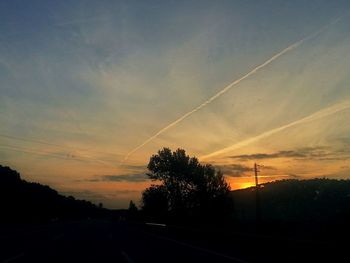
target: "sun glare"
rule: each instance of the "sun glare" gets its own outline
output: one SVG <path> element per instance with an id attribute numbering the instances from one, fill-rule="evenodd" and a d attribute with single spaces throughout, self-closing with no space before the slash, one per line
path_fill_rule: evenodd
<path id="1" fill-rule="evenodd" d="M 239 186 L 240 189 L 243 189 L 255 186 L 256 185 L 252 182 L 244 182 L 246 183 L 241 183 Z"/>

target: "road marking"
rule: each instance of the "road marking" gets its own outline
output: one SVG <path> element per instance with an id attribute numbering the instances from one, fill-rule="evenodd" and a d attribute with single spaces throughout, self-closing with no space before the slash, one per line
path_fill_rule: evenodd
<path id="1" fill-rule="evenodd" d="M 127 253 L 121 250 L 120 253 L 121 251 L 121 253 L 124 257 L 128 263 L 134 263 L 134 261 L 126 254 Z"/>
<path id="2" fill-rule="evenodd" d="M 12 262 L 24 256 L 24 252 L 21 253 L 13 257 L 7 259 L 2 262 L 3 263 L 7 263 Z"/>
<path id="3" fill-rule="evenodd" d="M 161 239 L 175 243 L 183 246 L 197 250 L 203 252 L 217 256 L 231 260 L 241 263 L 248 263 L 250 262 L 241 259 L 217 252 L 200 247 L 183 242 L 173 239 L 156 235 L 154 234 L 143 232 L 146 234 L 150 236 L 157 237 L 155 238 Z"/>
<path id="4" fill-rule="evenodd" d="M 146 223 L 146 225 L 157 226 L 166 227 L 166 224 L 156 223 Z"/>

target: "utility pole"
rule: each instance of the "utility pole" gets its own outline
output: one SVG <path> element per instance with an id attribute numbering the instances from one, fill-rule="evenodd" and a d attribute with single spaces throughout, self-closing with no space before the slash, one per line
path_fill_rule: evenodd
<path id="1" fill-rule="evenodd" d="M 259 232 L 261 220 L 261 214 L 260 197 L 259 190 L 258 173 L 260 172 L 258 168 L 259 168 L 259 164 L 258 166 L 255 162 L 254 164 L 255 182 L 256 201 L 256 228 L 257 232 Z"/>
<path id="2" fill-rule="evenodd" d="M 258 169 L 259 164 L 258 166 L 255 162 L 254 164 L 254 168 L 255 176 L 255 184 L 257 188 L 259 184 L 258 183 L 258 172 L 260 172 Z"/>

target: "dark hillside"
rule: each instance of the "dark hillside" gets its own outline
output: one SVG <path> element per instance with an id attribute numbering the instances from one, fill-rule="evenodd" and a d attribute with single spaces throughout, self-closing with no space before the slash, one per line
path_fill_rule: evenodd
<path id="1" fill-rule="evenodd" d="M 1 214 L 0 221 L 5 222 L 42 222 L 59 220 L 64 219 L 74 219 L 95 216 L 101 214 L 103 211 L 90 202 L 81 200 L 77 200 L 73 197 L 66 197 L 59 194 L 54 190 L 47 186 L 36 183 L 31 183 L 21 179 L 18 172 L 9 168 L 0 165 L 0 204 Z"/>
<path id="2" fill-rule="evenodd" d="M 344 221 L 350 218 L 350 180 L 313 179 L 309 180 L 285 180 L 262 184 L 260 190 L 260 195 L 262 219 L 269 221 L 276 221 L 297 222 L 302 221 L 315 222 Z M 236 206 L 236 210 L 240 219 L 255 220 L 255 187 L 238 190 L 232 192 Z"/>

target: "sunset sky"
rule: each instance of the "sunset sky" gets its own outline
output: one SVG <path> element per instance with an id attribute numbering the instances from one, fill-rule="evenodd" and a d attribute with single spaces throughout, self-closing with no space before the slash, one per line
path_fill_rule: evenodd
<path id="1" fill-rule="evenodd" d="M 255 161 L 262 165 L 260 182 L 282 179 L 300 179 L 320 177 L 350 179 L 350 1 L 297 0 L 293 1 L 268 0 L 264 1 L 128 1 L 30 1 L 2 0 L 0 7 L 0 163 L 19 171 L 24 179 L 49 185 L 64 194 L 103 203 L 110 208 L 125 208 L 130 200 L 140 201 L 141 193 L 150 183 L 144 175 L 149 157 L 163 147 L 182 148 L 204 162 L 211 163 L 223 171 L 233 189 L 250 186 L 254 181 L 252 168 Z"/>

